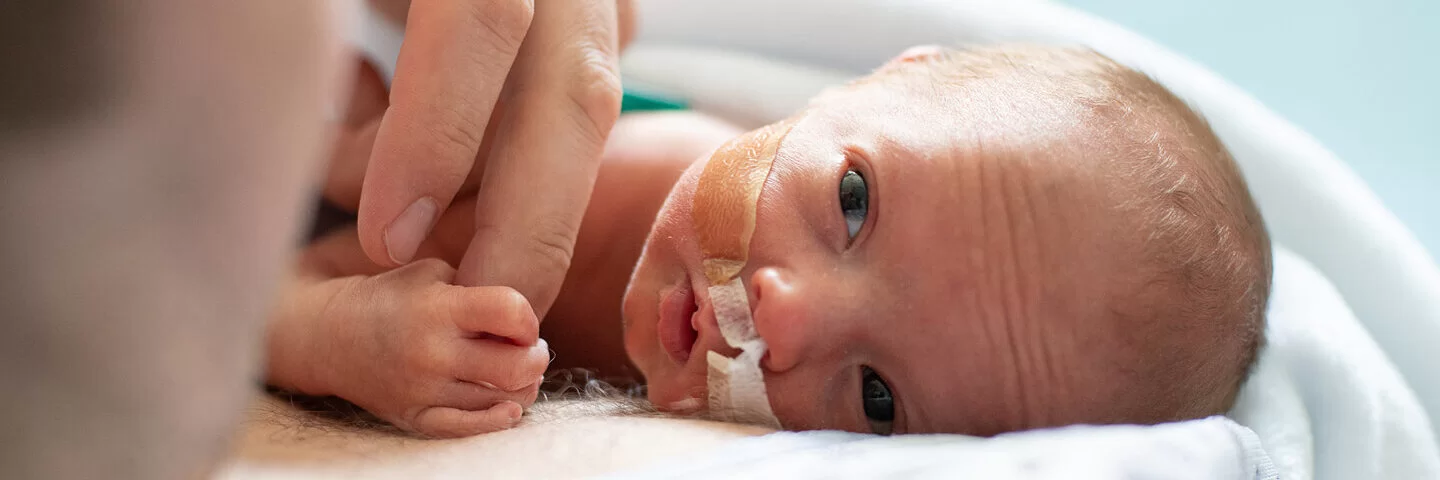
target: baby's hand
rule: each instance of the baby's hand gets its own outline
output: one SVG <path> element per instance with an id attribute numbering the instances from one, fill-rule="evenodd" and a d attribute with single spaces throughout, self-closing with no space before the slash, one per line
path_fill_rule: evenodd
<path id="1" fill-rule="evenodd" d="M 461 287 L 450 284 L 456 271 L 443 261 L 428 258 L 373 277 L 357 278 L 335 294 L 312 325 L 320 327 L 306 332 L 313 350 L 314 380 L 325 393 L 340 396 L 405 430 L 436 437 L 460 437 L 506 429 L 516 424 L 524 407 L 533 403 L 550 358 L 546 342 L 538 337 L 539 322 L 526 298 L 509 287 Z"/>

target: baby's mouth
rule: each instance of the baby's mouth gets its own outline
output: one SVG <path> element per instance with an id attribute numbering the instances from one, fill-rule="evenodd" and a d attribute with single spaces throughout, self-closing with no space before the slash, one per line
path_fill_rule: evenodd
<path id="1" fill-rule="evenodd" d="M 661 345 L 673 360 L 682 365 L 686 364 L 690 357 L 694 345 L 698 337 L 698 331 L 694 328 L 692 319 L 698 310 L 696 296 L 687 279 L 666 293 L 662 299 L 658 329 Z"/>

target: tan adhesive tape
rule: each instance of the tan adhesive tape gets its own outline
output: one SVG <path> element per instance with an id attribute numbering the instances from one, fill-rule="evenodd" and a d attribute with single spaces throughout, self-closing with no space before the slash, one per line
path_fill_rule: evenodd
<path id="1" fill-rule="evenodd" d="M 720 285 L 737 276 L 747 261 L 750 240 L 754 232 L 759 196 L 770 171 L 781 140 L 788 132 L 793 122 L 785 121 L 752 131 L 730 141 L 715 152 L 701 173 L 692 203 L 692 213 L 702 254 L 705 273 L 711 285 Z"/>
<path id="2" fill-rule="evenodd" d="M 748 301 L 748 294 L 739 275 L 748 260 L 749 243 L 754 233 L 759 196 L 768 177 L 780 143 L 794 122 L 786 121 L 758 129 L 733 140 L 717 150 L 705 167 L 697 183 L 692 212 L 703 257 L 702 263 L 710 285 L 707 289 L 722 335 L 731 347 L 740 349 L 743 353 L 732 359 L 713 351 L 707 353 L 707 385 L 710 410 L 733 421 L 781 427 L 771 408 L 759 363 L 766 351 L 766 344 L 756 331 Z"/>

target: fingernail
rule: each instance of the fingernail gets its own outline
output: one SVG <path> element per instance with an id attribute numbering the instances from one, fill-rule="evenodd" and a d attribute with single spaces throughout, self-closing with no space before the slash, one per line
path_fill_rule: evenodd
<path id="1" fill-rule="evenodd" d="M 438 208 L 436 202 L 429 197 L 423 197 L 413 203 L 392 222 L 386 232 L 384 239 L 388 255 L 393 262 L 400 264 L 408 263 L 414 256 L 420 244 L 429 233 L 434 223 Z"/>
<path id="2" fill-rule="evenodd" d="M 513 406 L 509 410 L 508 416 L 510 421 L 512 425 L 519 421 L 523 414 L 523 407 L 521 407 L 517 404 L 510 404 Z"/>

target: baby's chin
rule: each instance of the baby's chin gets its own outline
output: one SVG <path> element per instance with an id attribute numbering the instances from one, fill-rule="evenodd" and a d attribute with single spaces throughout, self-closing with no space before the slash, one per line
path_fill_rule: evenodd
<path id="1" fill-rule="evenodd" d="M 703 377 L 693 378 L 680 371 L 663 373 L 655 378 L 646 377 L 647 391 L 647 400 L 658 409 L 662 411 L 686 414 L 696 413 L 705 409 L 706 405 L 706 385 Z"/>

